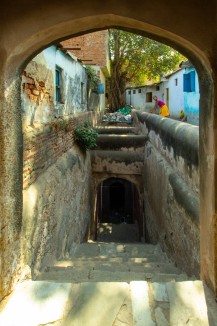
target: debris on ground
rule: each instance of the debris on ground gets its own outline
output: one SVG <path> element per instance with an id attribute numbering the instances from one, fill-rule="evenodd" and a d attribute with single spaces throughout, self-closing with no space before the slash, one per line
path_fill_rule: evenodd
<path id="1" fill-rule="evenodd" d="M 115 112 L 109 113 L 104 114 L 103 119 L 101 119 L 105 122 L 119 122 L 132 123 L 132 121 L 131 108 L 129 106 L 125 106 L 125 107 L 119 109 Z"/>

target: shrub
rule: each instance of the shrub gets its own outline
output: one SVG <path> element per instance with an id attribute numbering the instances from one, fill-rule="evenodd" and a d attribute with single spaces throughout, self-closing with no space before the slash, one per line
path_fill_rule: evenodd
<path id="1" fill-rule="evenodd" d="M 85 150 L 92 149 L 93 149 L 97 146 L 96 141 L 98 134 L 92 127 L 90 122 L 88 121 L 87 121 L 82 124 L 75 127 L 75 138 L 80 147 Z"/>

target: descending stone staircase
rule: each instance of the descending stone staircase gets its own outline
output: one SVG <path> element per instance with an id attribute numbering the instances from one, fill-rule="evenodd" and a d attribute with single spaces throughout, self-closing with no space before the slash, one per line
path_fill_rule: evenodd
<path id="1" fill-rule="evenodd" d="M 91 150 L 91 156 L 92 172 L 95 176 L 103 179 L 109 174 L 110 177 L 115 176 L 120 178 L 124 175 L 125 179 L 127 175 L 131 176 L 135 176 L 135 179 L 142 176 L 144 164 L 144 147 L 147 140 L 145 136 L 138 134 L 138 128 L 134 127 L 125 126 L 99 126 L 95 129 L 100 133 L 97 139 L 97 146 L 95 150 Z"/>
<path id="2" fill-rule="evenodd" d="M 181 281 L 186 280 L 189 278 L 172 264 L 161 250 L 159 246 L 155 246 L 150 244 L 133 244 L 94 242 L 96 243 L 82 243 L 77 247 L 73 256 L 70 260 L 60 260 L 55 262 L 52 266 L 48 266 L 42 271 L 38 277 L 38 280 L 44 280 L 66 282 L 128 282 L 137 280 L 153 282 L 178 280 Z"/>
<path id="3" fill-rule="evenodd" d="M 95 129 L 99 134 L 97 140 L 97 146 L 96 150 L 99 154 L 104 151 L 111 151 L 122 152 L 124 148 L 124 151 L 129 155 L 133 152 L 139 153 L 143 153 L 144 149 L 144 145 L 146 140 L 146 136 L 138 134 L 138 129 L 134 127 L 124 126 L 126 127 L 120 126 L 113 127 L 109 126 L 99 126 Z"/>
<path id="4" fill-rule="evenodd" d="M 189 280 L 186 274 L 181 271 L 172 264 L 158 246 L 148 244 L 91 242 L 78 245 L 72 257 L 66 260 L 59 260 L 48 266 L 41 271 L 36 281 L 28 281 L 21 283 L 6 306 L 5 310 L 0 315 L 0 325 L 9 326 L 113 326 L 181 326 L 186 325 L 196 326 L 217 325 L 215 316 L 216 306 L 213 299 L 209 299 L 209 306 L 213 305 L 211 313 L 208 320 L 206 300 L 202 282 L 195 280 Z"/>
<path id="5" fill-rule="evenodd" d="M 95 242 L 93 243 L 84 243 L 79 245 L 70 260 L 63 260 L 57 261 L 51 266 L 47 266 L 37 278 L 42 281 L 76 283 L 72 291 L 74 298 L 74 305 L 67 318 L 66 325 L 114 326 L 129 325 L 143 326 L 190 325 L 209 325 L 207 315 L 202 283 L 198 281 L 189 281 L 188 276 L 172 264 L 158 246 L 147 244 L 134 244 L 112 243 Z M 193 303 L 195 299 L 201 304 L 197 307 Z"/>
<path id="6" fill-rule="evenodd" d="M 201 281 L 191 279 L 173 264 L 162 251 L 158 245 L 136 243 L 138 236 L 137 231 L 133 225 L 129 231 L 129 225 L 107 225 L 98 225 L 103 229 L 99 233 L 98 242 L 83 243 L 78 245 L 72 257 L 55 261 L 42 269 L 37 276 L 36 281 L 28 280 L 19 285 L 9 300 L 2 305 L 6 308 L 0 311 L 0 325 L 6 326 L 126 326 L 217 326 L 217 319 L 216 314 L 217 308 L 214 298 Z M 145 138 L 137 135 L 137 130 L 132 127 L 105 127 L 99 128 L 98 149 L 92 152 L 92 164 L 93 172 L 114 172 L 114 166 L 105 165 L 104 160 L 111 156 L 116 163 L 118 172 L 140 174 L 143 166 L 143 151 Z M 129 240 L 131 234 L 131 243 L 124 243 L 124 239 L 120 238 L 120 233 Z M 124 162 L 128 164 L 128 171 L 123 167 L 118 164 Z M 120 242 L 111 242 L 116 240 L 115 235 L 119 236 Z M 112 228 L 112 237 L 110 237 L 110 228 Z M 120 228 L 125 228 L 124 232 L 120 232 Z"/>

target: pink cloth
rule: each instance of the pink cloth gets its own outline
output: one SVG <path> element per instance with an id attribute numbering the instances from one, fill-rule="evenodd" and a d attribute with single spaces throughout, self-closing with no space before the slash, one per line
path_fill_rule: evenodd
<path id="1" fill-rule="evenodd" d="M 160 108 L 161 107 L 165 105 L 165 104 L 162 100 L 158 100 L 156 101 Z"/>

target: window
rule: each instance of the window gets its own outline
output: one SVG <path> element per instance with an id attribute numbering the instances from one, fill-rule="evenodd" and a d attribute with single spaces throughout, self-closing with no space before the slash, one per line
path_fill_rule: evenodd
<path id="1" fill-rule="evenodd" d="M 175 78 L 175 86 L 178 86 L 178 80 L 179 79 Z"/>
<path id="2" fill-rule="evenodd" d="M 56 66 L 55 73 L 55 80 L 56 96 L 56 102 L 59 103 L 60 103 L 62 99 L 61 98 L 62 88 L 61 90 L 62 84 L 62 79 L 61 75 L 62 71 L 61 68 L 57 67 Z"/>
<path id="3" fill-rule="evenodd" d="M 183 91 L 186 92 L 194 92 L 195 90 L 195 71 L 192 71 L 183 75 Z"/>
<path id="4" fill-rule="evenodd" d="M 81 104 L 85 103 L 84 102 L 84 84 L 85 83 L 81 82 Z"/>
<path id="5" fill-rule="evenodd" d="M 147 92 L 146 95 L 146 102 L 152 102 L 152 92 Z"/>
<path id="6" fill-rule="evenodd" d="M 156 87 L 156 91 L 159 91 L 160 90 L 160 86 L 158 84 Z"/>
<path id="7" fill-rule="evenodd" d="M 141 89 L 138 89 L 138 93 L 141 93 Z"/>
<path id="8" fill-rule="evenodd" d="M 136 90 L 133 90 L 133 94 L 136 94 Z"/>
<path id="9" fill-rule="evenodd" d="M 128 95 L 131 95 L 131 90 L 129 90 L 128 93 Z"/>
<path id="10" fill-rule="evenodd" d="M 104 88 L 104 84 L 103 83 L 99 83 L 98 86 L 98 94 L 104 94 L 104 90 L 105 92 Z"/>

